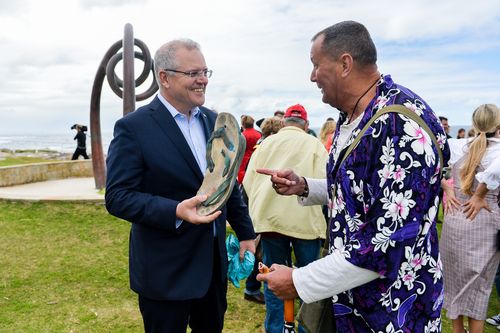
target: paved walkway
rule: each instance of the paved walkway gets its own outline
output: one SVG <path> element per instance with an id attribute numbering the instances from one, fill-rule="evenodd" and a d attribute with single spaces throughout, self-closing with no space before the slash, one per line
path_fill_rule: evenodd
<path id="1" fill-rule="evenodd" d="M 6 187 L 0 187 L 0 199 L 35 201 L 94 201 L 99 202 L 104 201 L 104 194 L 99 194 L 95 187 L 95 182 L 93 177 L 91 178 L 73 178 L 53 180 L 26 184 Z"/>

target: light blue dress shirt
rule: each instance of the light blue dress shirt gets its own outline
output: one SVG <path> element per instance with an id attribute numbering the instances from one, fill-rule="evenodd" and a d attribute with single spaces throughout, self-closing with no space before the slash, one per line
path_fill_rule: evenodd
<path id="1" fill-rule="evenodd" d="M 205 136 L 203 128 L 203 124 L 200 118 L 205 115 L 201 113 L 200 109 L 196 107 L 190 110 L 190 118 L 176 110 L 176 108 L 169 103 L 161 94 L 157 94 L 159 99 L 171 114 L 185 138 L 192 152 L 203 175 L 204 175 L 207 166 L 206 157 L 207 138 Z M 183 220 L 177 218 L 176 227 L 177 228 L 182 224 Z M 216 235 L 216 227 L 214 222 L 214 235 Z"/>
<path id="2" fill-rule="evenodd" d="M 184 136 L 197 162 L 202 174 L 204 174 L 207 166 L 206 157 L 207 138 L 205 136 L 203 128 L 203 124 L 200 117 L 204 116 L 197 106 L 190 111 L 190 116 L 189 118 L 185 115 L 179 112 L 160 94 L 157 95 L 160 100 L 171 114 Z"/>

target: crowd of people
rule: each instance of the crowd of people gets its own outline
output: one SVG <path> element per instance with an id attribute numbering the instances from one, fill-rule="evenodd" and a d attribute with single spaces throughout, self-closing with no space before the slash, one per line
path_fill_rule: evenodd
<path id="1" fill-rule="evenodd" d="M 220 210 L 206 216 L 197 214 L 196 207 L 207 199 L 207 195 L 196 195 L 207 169 L 207 142 L 214 128 L 216 113 L 204 107 L 206 88 L 211 74 L 198 43 L 188 39 L 173 40 L 162 46 L 155 54 L 155 74 L 160 90 L 155 99 L 117 122 L 107 161 L 106 207 L 110 213 L 132 223 L 129 254 L 131 287 L 136 293 L 146 332 L 186 332 L 188 325 L 193 332 L 222 332 L 227 304 L 227 256 L 224 242 L 227 220 L 240 240 L 240 259 L 248 251 L 255 254 L 257 233 L 263 261 L 271 271 L 259 275 L 255 268 L 247 280 L 243 298 L 266 305 L 264 327 L 267 333 L 283 332 L 283 300 L 299 298 L 305 304 L 328 298 L 337 332 L 441 332 L 441 313 L 443 306 L 453 325 L 453 333 L 483 331 L 491 291 L 500 260 L 497 239 L 500 226 L 498 199 L 500 180 L 500 111 L 494 104 L 482 104 L 472 115 L 474 134 L 465 139 L 465 128 L 455 140 L 449 134 L 448 119 L 437 116 L 423 98 L 378 69 L 376 48 L 367 29 L 358 22 L 344 20 L 313 35 L 310 55 L 313 68 L 309 79 L 320 89 L 323 102 L 340 111 L 338 118 L 327 118 L 317 137 L 310 128 L 307 108 L 297 103 L 256 122 L 250 114 L 241 116 L 241 131 L 247 143 L 236 183 L 227 202 Z M 442 231 L 439 239 L 436 221 L 441 204 L 445 213 Z M 500 314 L 486 322 L 500 325 Z M 443 179 L 447 168 L 453 182 Z M 319 255 L 322 244 L 328 250 L 324 256 Z"/>

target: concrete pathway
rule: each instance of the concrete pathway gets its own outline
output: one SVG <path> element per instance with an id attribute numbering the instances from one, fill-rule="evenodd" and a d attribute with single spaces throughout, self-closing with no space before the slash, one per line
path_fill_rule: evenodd
<path id="1" fill-rule="evenodd" d="M 5 187 L 0 187 L 0 199 L 35 201 L 87 201 L 104 202 L 104 194 L 99 194 L 95 187 L 95 182 L 93 177 L 90 178 L 73 178 L 61 179 L 39 182 L 13 186 Z"/>

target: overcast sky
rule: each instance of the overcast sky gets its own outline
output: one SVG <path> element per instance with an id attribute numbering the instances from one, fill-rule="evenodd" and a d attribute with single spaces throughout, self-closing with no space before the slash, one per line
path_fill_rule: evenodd
<path id="1" fill-rule="evenodd" d="M 311 38 L 318 31 L 339 21 L 351 19 L 366 24 L 378 49 L 380 72 L 391 75 L 395 81 L 408 87 L 425 99 L 438 115 L 448 116 L 451 124 L 469 124 L 472 112 L 480 103 L 500 103 L 500 0 L 394 1 L 280 0 L 175 1 L 140 0 L 0 0 L 0 134 L 39 132 L 65 132 L 74 123 L 89 124 L 89 105 L 92 86 L 97 67 L 106 52 L 113 43 L 123 38 L 124 24 L 133 24 L 134 36 L 146 43 L 152 53 L 165 42 L 177 37 L 189 37 L 200 43 L 208 65 L 214 72 L 207 89 L 206 106 L 236 115 L 251 114 L 256 119 L 272 115 L 274 111 L 298 103 L 304 104 L 309 113 L 312 127 L 319 127 L 328 116 L 337 117 L 338 111 L 322 103 L 319 90 L 309 79 L 311 64 L 309 58 Z M 114 123 L 122 114 L 122 100 L 115 96 L 105 81 L 101 106 L 101 125 L 103 131 L 111 131 Z M 136 92 L 145 91 L 147 84 Z"/>

